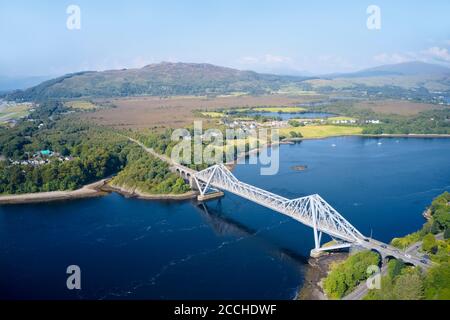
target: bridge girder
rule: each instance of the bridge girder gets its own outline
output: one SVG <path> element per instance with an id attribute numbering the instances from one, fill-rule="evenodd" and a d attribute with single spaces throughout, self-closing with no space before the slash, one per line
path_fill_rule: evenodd
<path id="1" fill-rule="evenodd" d="M 329 204 L 317 194 L 291 200 L 240 181 L 223 165 L 215 165 L 195 174 L 194 178 L 202 195 L 206 194 L 210 190 L 224 190 L 230 192 L 268 208 L 290 217 L 312 228 L 314 232 L 314 237 L 316 250 L 327 250 L 327 247 L 323 248 L 320 245 L 322 232 L 327 234 L 337 241 L 336 246 L 328 247 L 328 251 L 337 248 L 347 247 L 353 244 L 357 244 L 363 241 L 364 236 Z"/>

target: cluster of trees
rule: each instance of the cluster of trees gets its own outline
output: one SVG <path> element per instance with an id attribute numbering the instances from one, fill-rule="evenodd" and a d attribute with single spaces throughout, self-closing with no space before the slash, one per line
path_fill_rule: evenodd
<path id="1" fill-rule="evenodd" d="M 292 131 L 289 133 L 291 138 L 303 138 L 303 135 L 299 132 Z"/>
<path id="2" fill-rule="evenodd" d="M 116 172 L 124 165 L 119 156 L 106 149 L 89 149 L 90 156 L 75 159 L 71 161 L 62 162 L 58 161 L 54 161 L 48 164 L 38 166 L 24 165 L 9 165 L 6 163 L 0 163 L 0 194 L 15 194 L 41 192 L 64 190 L 74 190 L 84 185 L 108 176 Z"/>
<path id="3" fill-rule="evenodd" d="M 416 267 L 408 266 L 401 261 L 395 259 L 388 262 L 388 271 L 387 275 L 382 277 L 381 282 L 381 288 L 376 290 L 371 290 L 364 299 L 369 300 L 446 300 L 450 299 L 450 263 L 443 263 L 429 269 L 425 275 L 420 269 Z"/>
<path id="4" fill-rule="evenodd" d="M 323 287 L 326 294 L 333 299 L 340 299 L 349 293 L 363 281 L 364 281 L 370 276 L 367 272 L 368 267 L 373 265 L 378 266 L 380 263 L 380 256 L 374 252 L 368 251 L 363 251 L 351 256 L 343 262 L 332 266 L 331 272 L 328 275 L 323 282 Z"/>
<path id="5" fill-rule="evenodd" d="M 137 140 L 141 141 L 143 144 L 159 153 L 170 157 L 173 149 L 175 145 L 179 144 L 179 141 L 172 141 L 171 137 L 173 130 L 168 129 L 163 132 L 148 131 L 146 132 L 127 132 L 126 134 L 131 136 Z M 194 155 L 193 138 L 192 141 L 192 148 L 191 163 L 180 163 L 192 169 L 199 171 L 205 169 L 211 165 L 211 163 L 193 164 Z M 244 153 L 250 151 L 250 145 L 247 141 L 244 148 L 243 146 L 241 151 L 235 144 L 234 149 L 234 158 L 236 159 L 238 156 L 238 151 Z M 223 163 L 225 163 L 227 159 L 226 152 L 233 152 L 232 148 L 222 149 L 218 146 L 217 152 L 223 152 Z M 193 129 L 188 129 L 192 138 L 194 135 Z M 203 146 L 205 147 L 211 143 L 203 141 Z M 227 142 L 225 137 L 223 142 L 226 146 Z M 302 137 L 299 133 L 297 137 Z M 280 137 L 280 139 L 284 139 L 286 137 Z"/>
<path id="6" fill-rule="evenodd" d="M 293 119 L 292 119 L 288 121 L 288 124 L 293 127 L 297 127 L 304 126 L 300 121 Z"/>
<path id="7" fill-rule="evenodd" d="M 450 134 L 450 108 L 439 109 L 420 112 L 416 115 L 408 116 L 404 116 L 392 114 L 378 114 L 369 109 L 363 109 L 354 107 L 351 101 L 337 102 L 330 105 L 315 106 L 313 111 L 320 112 L 325 112 L 343 115 L 354 118 L 361 119 L 376 119 L 380 120 L 380 124 L 369 124 L 361 123 L 363 126 L 363 134 Z"/>
<path id="8" fill-rule="evenodd" d="M 164 162 L 149 155 L 139 147 L 135 147 L 128 155 L 128 159 L 126 167 L 112 180 L 111 185 L 129 190 L 139 190 L 140 192 L 152 194 L 181 194 L 186 192 L 190 189 L 183 179 L 170 171 L 168 165 Z"/>
<path id="9" fill-rule="evenodd" d="M 110 129 L 80 122 L 74 117 L 65 116 L 67 109 L 59 102 L 50 101 L 41 104 L 28 118 L 20 122 L 13 128 L 0 128 L 0 154 L 4 156 L 6 160 L 0 161 L 0 194 L 15 194 L 77 189 L 86 184 L 99 180 L 117 173 L 126 168 L 125 176 L 133 176 L 134 183 L 152 184 L 151 190 L 157 193 L 167 192 L 171 193 L 184 192 L 187 187 L 182 179 L 178 179 L 173 175 L 169 175 L 167 165 L 158 159 L 148 160 L 148 156 L 136 152 L 137 146 L 129 141 L 126 136 L 118 133 Z M 22 164 L 13 164 L 8 160 L 29 160 L 38 151 L 47 149 L 64 156 L 70 156 L 70 161 L 62 161 L 56 157 L 48 157 L 49 163 L 40 165 Z M 166 151 L 167 136 L 161 139 L 158 134 L 150 137 L 159 152 Z M 137 159 L 142 156 L 142 160 Z"/>
<path id="10" fill-rule="evenodd" d="M 389 261 L 387 275 L 382 277 L 381 282 L 381 288 L 379 289 L 370 290 L 364 299 L 367 300 L 419 300 L 424 298 L 424 278 L 421 272 L 418 268 L 407 266 L 402 261 L 394 260 Z"/>
<path id="11" fill-rule="evenodd" d="M 363 130 L 363 134 L 450 134 L 450 109 L 444 109 L 442 110 L 435 110 L 422 112 L 415 116 L 406 117 L 394 116 L 382 116 L 380 124 L 366 126 Z"/>
<path id="12" fill-rule="evenodd" d="M 61 120 L 47 125 L 36 130 L 37 122 L 25 122 L 12 129 L 6 130 L 0 134 L 2 142 L 0 150 L 5 157 L 15 160 L 27 160 L 40 150 L 47 149 L 59 153 L 63 156 L 72 156 L 70 161 L 62 161 L 55 157 L 48 157 L 49 163 L 40 165 L 22 164 L 13 164 L 8 160 L 0 162 L 0 194 L 14 194 L 76 189 L 91 182 L 104 178 L 121 170 L 126 163 L 126 156 L 129 151 L 129 142 L 124 138 L 105 129 L 87 126 L 82 124 Z"/>
<path id="13" fill-rule="evenodd" d="M 406 266 L 402 261 L 394 260 L 390 261 L 388 267 L 388 274 L 382 278 L 382 283 L 381 290 L 373 290 L 367 295 L 366 299 L 377 300 L 391 300 L 398 299 L 405 300 L 410 299 L 414 300 L 425 299 L 435 300 L 438 299 L 446 300 L 450 299 L 450 236 L 449 232 L 450 218 L 450 193 L 446 192 L 434 199 L 429 209 L 430 219 L 421 230 L 402 238 L 397 238 L 393 239 L 392 244 L 400 248 L 404 249 L 416 242 L 422 241 L 422 252 L 428 255 L 436 264 L 425 273 L 416 267 Z M 444 240 L 438 240 L 435 235 L 444 232 Z"/>
<path id="14" fill-rule="evenodd" d="M 447 240 L 450 238 L 450 192 L 445 192 L 434 199 L 428 210 L 430 218 L 426 224 L 418 231 L 400 238 L 394 238 L 391 242 L 392 245 L 399 248 L 404 249 L 416 242 L 420 241 L 424 241 L 425 246 L 424 250 L 434 254 L 434 258 L 438 260 L 447 259 L 450 252 L 450 248 L 446 248 L 445 241 L 438 241 L 435 239 L 434 235 L 444 232 L 444 239 Z M 428 248 L 436 248 L 432 250 Z"/>

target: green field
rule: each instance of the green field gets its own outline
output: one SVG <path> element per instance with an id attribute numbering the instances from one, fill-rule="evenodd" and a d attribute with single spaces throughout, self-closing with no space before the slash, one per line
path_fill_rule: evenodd
<path id="1" fill-rule="evenodd" d="M 306 111 L 306 109 L 301 107 L 256 107 L 258 108 L 246 109 L 242 109 L 247 111 L 264 112 L 268 112 L 279 113 L 277 112 L 284 113 L 291 113 L 302 112 Z"/>
<path id="2" fill-rule="evenodd" d="M 0 123 L 4 123 L 7 121 L 14 120 L 18 120 L 28 115 L 30 110 L 32 106 L 30 103 L 19 103 L 21 104 L 5 105 L 0 108 Z"/>
<path id="3" fill-rule="evenodd" d="M 361 127 L 349 126 L 320 125 L 311 125 L 311 126 L 283 128 L 279 130 L 280 135 L 284 136 L 289 137 L 291 132 L 300 133 L 305 138 L 322 138 L 335 136 L 354 135 L 361 134 L 363 129 Z"/>
<path id="4" fill-rule="evenodd" d="M 221 112 L 202 112 L 201 114 L 206 117 L 215 118 L 220 118 L 224 116 L 225 115 Z"/>
<path id="5" fill-rule="evenodd" d="M 97 108 L 97 106 L 91 102 L 89 101 L 80 100 L 76 101 L 73 101 L 65 102 L 65 106 L 69 107 L 73 109 L 82 110 L 93 110 Z"/>
<path id="6" fill-rule="evenodd" d="M 327 119 L 323 119 L 325 120 L 330 121 L 356 121 L 357 119 L 349 117 L 341 116 L 337 116 L 335 117 L 331 117 Z"/>

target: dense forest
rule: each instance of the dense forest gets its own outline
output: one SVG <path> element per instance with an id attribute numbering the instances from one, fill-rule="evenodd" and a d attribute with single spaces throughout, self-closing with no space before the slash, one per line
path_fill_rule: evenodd
<path id="1" fill-rule="evenodd" d="M 360 283 L 368 278 L 367 268 L 372 265 L 378 266 L 380 262 L 380 257 L 376 253 L 368 251 L 363 251 L 351 256 L 344 262 L 334 265 L 328 275 L 323 282 L 323 287 L 326 294 L 333 299 L 340 299 L 349 293 L 359 285 Z"/>
<path id="2" fill-rule="evenodd" d="M 337 102 L 331 105 L 319 106 L 314 107 L 313 111 L 318 112 L 327 112 L 359 119 L 375 119 L 380 120 L 380 124 L 375 124 L 357 123 L 363 127 L 363 134 L 371 134 L 375 135 L 382 134 L 450 134 L 450 108 L 438 109 L 420 112 L 416 115 L 412 115 L 380 114 L 368 109 L 355 108 L 349 100 L 344 102 Z"/>
<path id="3" fill-rule="evenodd" d="M 404 117 L 394 116 L 377 116 L 381 119 L 381 124 L 373 125 L 369 125 L 363 129 L 363 134 L 450 134 L 450 109 L 445 109 L 443 110 L 435 110 L 422 112 L 415 116 Z"/>
<path id="4" fill-rule="evenodd" d="M 167 164 L 151 156 L 139 147 L 135 147 L 128 155 L 127 160 L 127 164 L 123 170 L 112 180 L 111 184 L 116 187 L 120 187 L 129 190 L 137 190 L 142 193 L 155 194 L 181 194 L 186 192 L 190 189 L 183 179 L 170 171 Z"/>
<path id="5" fill-rule="evenodd" d="M 133 174 L 138 184 L 140 178 L 147 180 L 146 171 L 152 168 L 151 172 L 156 174 L 153 184 L 162 186 L 151 188 L 159 193 L 163 190 L 172 188 L 177 191 L 185 190 L 186 186 L 173 175 L 168 174 L 167 169 L 160 160 L 150 159 L 147 155 L 140 160 L 135 150 L 139 148 L 124 136 L 110 129 L 80 122 L 75 118 L 65 117 L 67 110 L 60 102 L 46 102 L 39 107 L 26 119 L 22 121 L 12 128 L 0 128 L 0 152 L 6 159 L 0 162 L 0 194 L 15 194 L 41 192 L 61 190 L 73 190 L 87 184 L 115 174 L 126 168 L 126 175 Z M 55 156 L 41 156 L 42 149 L 50 151 Z M 35 165 L 30 163 L 36 158 L 45 163 Z"/>

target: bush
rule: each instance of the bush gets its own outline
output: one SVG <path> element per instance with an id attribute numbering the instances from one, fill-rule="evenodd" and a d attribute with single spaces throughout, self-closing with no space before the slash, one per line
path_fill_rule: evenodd
<path id="1" fill-rule="evenodd" d="M 288 123 L 290 126 L 294 127 L 298 127 L 302 124 L 298 121 L 296 120 L 289 120 Z"/>
<path id="2" fill-rule="evenodd" d="M 447 228 L 444 233 L 444 239 L 450 239 L 450 228 Z"/>
<path id="3" fill-rule="evenodd" d="M 299 132 L 291 131 L 290 133 L 290 137 L 293 138 L 301 138 L 303 137 L 301 133 Z"/>
<path id="4" fill-rule="evenodd" d="M 379 255 L 370 251 L 364 251 L 351 256 L 342 263 L 334 265 L 330 273 L 324 280 L 323 284 L 324 290 L 329 297 L 333 299 L 340 299 L 349 293 L 363 281 L 364 281 L 370 276 L 367 272 L 367 268 L 372 265 L 379 265 L 380 261 Z"/>
<path id="5" fill-rule="evenodd" d="M 436 253 L 437 249 L 437 243 L 436 239 L 434 235 L 430 233 L 431 234 L 428 234 L 423 238 L 422 249 L 423 250 L 429 253 L 433 253 L 432 254 Z"/>
<path id="6" fill-rule="evenodd" d="M 429 269 L 426 277 L 424 283 L 424 288 L 425 298 L 431 300 L 450 300 L 450 263 L 443 263 L 440 265 L 436 266 Z"/>

